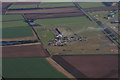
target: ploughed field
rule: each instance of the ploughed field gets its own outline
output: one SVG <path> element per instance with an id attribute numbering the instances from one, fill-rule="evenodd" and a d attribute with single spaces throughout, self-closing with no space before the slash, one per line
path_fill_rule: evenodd
<path id="1" fill-rule="evenodd" d="M 2 14 L 5 14 L 7 9 L 12 3 L 10 2 L 2 2 Z"/>
<path id="2" fill-rule="evenodd" d="M 102 32 L 100 28 L 95 24 L 85 17 L 70 17 L 68 18 L 63 18 L 47 19 L 39 19 L 35 21 L 37 23 L 41 25 L 41 26 L 34 27 L 34 28 L 36 31 L 41 40 L 45 46 L 46 50 L 47 48 L 49 52 L 55 55 L 72 55 L 79 54 L 77 55 L 82 54 L 82 55 L 87 54 L 114 54 L 118 53 L 117 45 L 116 47 Z M 85 41 L 74 41 L 67 44 L 69 45 L 64 46 L 60 47 L 62 46 L 48 46 L 48 42 L 54 39 L 57 34 L 55 31 L 55 28 L 57 28 L 61 29 L 61 33 L 64 33 L 62 34 L 68 37 L 87 37 L 87 40 Z"/>
<path id="3" fill-rule="evenodd" d="M 56 18 L 69 17 L 82 16 L 83 16 L 85 15 L 81 12 L 83 11 L 77 11 L 77 10 L 73 12 L 68 12 L 60 13 L 62 12 L 56 13 L 49 13 L 49 10 L 48 12 L 43 14 L 44 13 L 39 13 L 39 12 L 36 14 L 32 13 L 34 14 L 30 13 L 25 14 L 25 17 L 28 19 L 39 19 L 52 18 Z M 116 6 L 106 7 L 102 6 L 101 7 L 87 8 L 83 9 L 88 12 L 102 11 L 107 11 L 116 10 L 119 8 Z M 50 8 L 51 10 L 54 9 L 60 9 L 58 8 Z M 47 8 L 42 9 L 45 10 L 47 10 Z M 77 8 L 76 7 L 76 9 L 77 9 Z"/>
<path id="4" fill-rule="evenodd" d="M 89 56 L 87 55 L 85 56 L 53 56 L 52 58 L 59 64 L 69 72 L 75 76 L 75 77 L 80 78 L 118 78 L 118 55 L 89 55 Z"/>
<path id="5" fill-rule="evenodd" d="M 14 13 L 19 14 L 26 13 L 24 14 L 31 13 L 38 13 L 36 14 L 40 13 L 38 14 L 43 13 L 41 14 L 45 13 L 43 14 L 48 13 L 61 13 L 70 12 L 68 13 L 73 12 L 78 12 L 82 13 L 83 12 L 79 10 L 74 6 L 71 6 L 67 7 L 62 7 L 48 8 L 44 8 L 40 9 L 42 8 L 30 9 L 32 8 L 28 9 L 30 8 L 25 9 L 21 9 L 9 10 L 11 9 L 7 10 L 7 12 L 5 13 L 9 14 L 13 14 Z M 99 7 L 87 8 L 83 9 L 88 12 L 99 11 L 105 11 L 118 10 L 118 6 L 113 6 L 107 7 L 109 6 L 106 7 L 103 6 Z M 71 9 L 70 10 L 70 8 L 71 8 Z M 67 9 L 68 9 L 68 10 L 67 11 Z"/>
<path id="6" fill-rule="evenodd" d="M 75 12 L 72 13 L 71 11 L 71 13 L 67 12 L 65 13 L 59 13 L 45 14 L 25 14 L 24 16 L 28 19 L 42 19 L 53 18 L 57 18 L 70 17 L 80 16 L 84 16 L 84 14 L 83 13 Z"/>
<path id="7" fill-rule="evenodd" d="M 23 45 L 25 44 L 21 45 L 9 46 L 2 47 L 2 57 L 5 58 L 24 58 L 27 57 L 25 58 L 29 57 L 33 57 L 31 58 L 37 57 L 35 58 L 42 57 L 46 57 L 50 55 L 47 53 L 47 52 L 40 43 L 34 43 L 36 44 Z"/>
<path id="8" fill-rule="evenodd" d="M 3 62 L 2 65 L 3 68 L 2 71 L 3 74 L 2 75 L 6 78 L 68 78 L 65 76 L 60 72 L 55 69 L 51 64 L 46 61 L 46 59 L 40 58 L 3 58 L 2 61 Z M 52 74 L 53 73 L 55 74 Z"/>
<path id="9" fill-rule="evenodd" d="M 72 12 L 79 12 L 79 10 L 75 7 L 59 7 L 61 8 L 56 8 L 42 9 L 37 9 L 23 10 L 9 10 L 5 13 L 10 14 L 18 14 L 31 13 L 43 13 L 41 14 L 46 13 L 59 13 Z"/>

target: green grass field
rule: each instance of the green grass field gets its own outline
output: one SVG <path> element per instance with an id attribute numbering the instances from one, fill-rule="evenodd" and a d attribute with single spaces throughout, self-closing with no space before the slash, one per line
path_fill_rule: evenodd
<path id="1" fill-rule="evenodd" d="M 85 29 L 89 26 L 93 26 L 96 24 L 94 24 L 85 17 L 70 17 L 68 18 L 61 18 L 47 19 L 40 19 L 35 21 L 36 23 L 40 23 L 44 28 L 48 29 L 52 28 L 50 29 L 57 27 L 62 27 L 70 29 L 75 32 L 79 31 L 81 29 Z"/>
<path id="2" fill-rule="evenodd" d="M 12 27 L 17 27 L 24 26 L 28 26 L 28 24 L 23 21 L 11 21 L 7 22 L 2 22 L 2 24 L 3 28 Z"/>
<path id="3" fill-rule="evenodd" d="M 95 7 L 106 6 L 101 2 L 79 2 L 79 5 L 83 8 L 90 8 Z"/>
<path id="4" fill-rule="evenodd" d="M 44 44 L 47 44 L 48 42 L 49 41 L 53 39 L 54 39 L 54 34 L 52 32 L 44 30 L 42 30 L 38 27 L 35 27 L 35 31 L 36 30 L 38 34 L 42 34 L 40 35 L 39 36 L 41 40 Z"/>
<path id="5" fill-rule="evenodd" d="M 2 22 L 2 38 L 14 38 L 27 37 L 33 37 L 33 33 L 31 28 L 32 27 L 28 26 L 28 24 L 23 21 L 11 21 L 7 22 Z"/>
<path id="6" fill-rule="evenodd" d="M 33 4 L 29 5 L 30 4 L 24 5 L 16 5 L 14 4 L 10 6 L 9 9 L 13 9 L 22 8 L 36 8 L 37 6 L 37 4 Z"/>
<path id="7" fill-rule="evenodd" d="M 24 18 L 20 15 L 2 15 L 2 21 L 12 21 L 23 20 Z"/>
<path id="8" fill-rule="evenodd" d="M 11 58 L 5 58 L 1 61 L 3 62 L 2 64 L 3 70 L 2 68 L 3 72 L 3 76 L 6 78 L 68 78 L 65 76 L 60 72 L 58 72 L 55 68 L 51 66 L 52 65 L 48 63 L 45 59 L 39 58 L 13 58 L 15 59 Z"/>
<path id="9" fill-rule="evenodd" d="M 71 2 L 44 2 L 40 3 L 39 7 L 41 8 L 45 8 L 56 7 L 62 7 L 73 6 L 75 5 Z"/>
<path id="10" fill-rule="evenodd" d="M 49 53 L 56 54 L 54 53 L 65 54 L 110 54 L 117 53 L 117 51 L 115 52 L 110 51 L 118 48 L 117 47 L 111 44 L 113 43 L 106 37 L 105 36 L 101 31 L 101 29 L 95 24 L 85 17 L 71 17 L 69 18 L 62 18 L 46 19 L 41 19 L 34 21 L 37 23 L 41 24 L 41 26 L 37 27 L 35 27 L 35 29 L 37 32 L 40 38 L 43 42 L 45 42 L 46 48 L 51 52 Z M 63 28 L 69 32 L 66 33 L 70 33 L 69 37 L 74 36 L 74 34 L 78 34 L 76 35 L 79 36 L 83 37 L 83 36 L 88 38 L 88 41 L 84 42 L 82 42 L 78 41 L 70 43 L 68 46 L 61 47 L 55 46 L 47 46 L 47 44 L 48 40 L 54 38 L 52 37 L 56 35 L 55 34 L 54 29 L 57 28 Z M 48 32 L 51 32 L 51 36 L 50 34 L 47 38 L 46 36 L 48 35 L 42 35 L 45 34 Z M 95 50 L 97 49 L 101 49 L 99 51 Z M 43 33 L 40 32 L 42 31 Z M 62 51 L 65 50 L 67 51 Z M 42 30 L 43 29 L 45 30 Z"/>
<path id="11" fill-rule="evenodd" d="M 33 35 L 31 27 L 27 26 L 23 26 L 19 27 L 12 27 L 2 28 L 2 38 L 14 38 L 27 37 L 32 37 Z"/>

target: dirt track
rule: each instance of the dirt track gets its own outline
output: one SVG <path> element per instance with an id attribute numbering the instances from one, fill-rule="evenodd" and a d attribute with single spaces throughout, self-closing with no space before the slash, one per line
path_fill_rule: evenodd
<path id="1" fill-rule="evenodd" d="M 117 56 L 113 55 L 115 56 L 111 55 L 95 55 L 93 56 L 53 56 L 53 59 L 66 69 L 68 71 L 74 75 L 78 78 L 117 78 L 118 76 L 118 56 L 116 55 Z"/>
<path id="2" fill-rule="evenodd" d="M 54 67 L 59 71 L 61 72 L 69 78 L 76 78 L 73 76 L 65 70 L 63 69 L 65 68 L 63 68 L 52 59 L 50 58 L 46 58 L 47 61 Z"/>
<path id="3" fill-rule="evenodd" d="M 10 46 L 2 47 L 2 57 L 5 58 L 19 58 L 30 57 L 34 58 L 35 57 L 45 57 L 50 55 L 47 53 L 46 52 L 41 45 L 42 44 L 34 44 L 36 45 L 30 44 L 32 45 L 23 45 L 19 46 L 21 45 L 17 46 Z"/>

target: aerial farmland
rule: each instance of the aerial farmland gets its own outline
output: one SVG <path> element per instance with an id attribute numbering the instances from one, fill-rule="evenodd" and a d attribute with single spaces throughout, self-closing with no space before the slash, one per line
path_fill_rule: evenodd
<path id="1" fill-rule="evenodd" d="M 120 36 L 118 31 L 119 25 L 118 26 L 119 20 L 117 20 L 118 16 L 118 2 L 2 2 L 2 27 L 0 27 L 2 30 L 2 36 L 0 44 L 0 47 L 2 47 L 2 64 L 3 70 L 2 77 L 6 79 L 7 78 L 50 78 L 57 79 L 57 78 L 70 80 L 80 78 L 118 78 L 119 74 L 118 73 L 118 58 L 119 54 L 118 52 L 120 48 L 119 37 Z"/>
<path id="2" fill-rule="evenodd" d="M 73 54 L 84 54 L 82 55 L 87 54 L 108 54 L 106 53 L 111 54 L 109 53 L 114 54 L 118 52 L 117 49 L 113 43 L 112 45 L 112 42 L 108 40 L 100 30 L 101 30 L 101 29 L 90 21 L 85 17 L 74 17 L 70 18 L 63 18 L 57 19 L 59 18 L 53 19 L 49 19 L 37 20 L 36 23 L 40 23 L 42 25 L 38 27 L 35 27 L 35 29 L 38 33 L 38 34 L 41 38 L 41 39 L 45 45 L 46 43 L 47 45 L 45 46 L 48 47 L 48 50 L 51 51 L 52 54 L 66 54 L 64 55 Z M 63 36 L 67 37 L 71 39 L 71 42 L 66 40 L 67 44 L 66 45 L 62 45 L 61 46 L 59 45 L 58 46 L 56 45 L 50 46 L 49 44 L 48 46 L 48 42 L 54 39 L 54 37 L 58 34 L 54 31 L 55 29 L 56 28 L 62 29 L 61 30 L 63 34 Z M 112 52 L 111 49 L 116 50 L 116 52 Z M 76 40 L 76 38 L 82 38 L 79 40 Z M 85 38 L 85 40 L 81 40 L 83 38 Z M 70 38 L 74 37 L 73 38 L 73 39 Z M 62 41 L 65 42 L 65 40 Z M 60 47 L 62 46 L 63 46 L 64 47 Z M 44 27 L 44 31 L 43 29 Z M 78 47 L 75 47 L 76 46 Z M 98 49 L 100 50 L 97 50 Z"/>

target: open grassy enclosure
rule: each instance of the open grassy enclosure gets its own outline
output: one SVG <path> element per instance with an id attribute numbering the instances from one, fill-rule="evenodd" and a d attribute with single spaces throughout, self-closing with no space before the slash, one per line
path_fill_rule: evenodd
<path id="1" fill-rule="evenodd" d="M 101 2 L 79 2 L 79 5 L 83 8 L 88 8 L 97 7 L 106 6 Z"/>
<path id="2" fill-rule="evenodd" d="M 41 8 L 46 8 L 59 7 L 68 7 L 73 6 L 75 5 L 71 2 L 41 2 L 39 6 Z"/>
<path id="3" fill-rule="evenodd" d="M 45 30 L 38 28 L 40 27 L 35 27 L 35 29 L 37 33 L 38 34 L 40 34 L 38 36 L 40 37 L 41 41 L 45 44 L 49 43 L 47 42 L 50 41 L 51 39 L 55 39 L 53 38 L 55 37 L 53 33 L 49 31 L 43 31 Z"/>
<path id="4" fill-rule="evenodd" d="M 4 22 L 2 23 L 3 27 L 2 28 L 2 32 L 3 36 L 1 37 L 6 38 L 14 38 L 27 37 L 33 37 L 33 33 L 31 28 L 32 27 L 28 26 L 28 24 L 22 21 L 11 21 L 7 22 Z"/>
<path id="5" fill-rule="evenodd" d="M 27 37 L 28 38 L 29 37 L 29 39 L 33 39 L 31 38 L 30 37 L 34 37 L 34 35 L 30 26 L 25 22 L 23 17 L 21 16 L 23 15 L 3 15 L 2 18 L 2 36 L 3 34 L 2 38 L 5 39 L 10 39 Z"/>
<path id="6" fill-rule="evenodd" d="M 12 21 L 18 21 L 23 20 L 25 19 L 21 16 L 23 15 L 2 15 L 2 20 L 3 22 Z"/>
<path id="7" fill-rule="evenodd" d="M 13 3 L 9 8 L 10 9 L 14 9 L 27 8 L 34 8 L 39 7 L 37 6 L 41 3 L 33 4 L 28 4 L 24 3 L 24 5 L 22 4 Z"/>
<path id="8" fill-rule="evenodd" d="M 45 59 L 35 58 L 5 58 L 2 60 L 3 64 L 2 63 L 3 71 L 3 76 L 6 78 L 66 78 L 66 76 L 65 76 L 61 73 L 57 71 L 54 67 L 50 66 L 52 65 L 48 63 Z"/>
<path id="9" fill-rule="evenodd" d="M 39 19 L 35 21 L 35 22 L 40 24 L 42 26 L 34 27 L 39 36 L 41 40 L 45 45 L 45 46 L 49 51 L 50 53 L 55 54 L 59 54 L 63 55 L 62 54 L 66 55 L 73 54 L 111 54 L 118 53 L 117 47 L 104 35 L 99 27 L 95 24 L 85 17 L 73 17 L 69 18 L 63 18 L 47 19 Z M 54 36 L 58 35 L 57 34 L 55 30 L 55 28 L 58 28 L 63 35 L 63 36 L 72 37 L 85 37 L 88 39 L 85 41 L 74 41 L 69 43 L 65 46 L 48 46 L 48 41 L 49 41 L 53 40 Z M 47 35 L 47 32 L 51 33 L 49 34 L 51 35 Z M 42 35 L 43 34 L 45 35 Z"/>
<path id="10" fill-rule="evenodd" d="M 28 26 L 25 26 L 21 27 L 14 27 L 2 28 L 2 36 L 3 34 L 2 38 L 14 38 L 27 37 L 32 37 L 33 36 L 32 29 Z"/>
<path id="11" fill-rule="evenodd" d="M 23 21 L 6 21 L 8 22 L 4 22 L 2 23 L 3 27 L 4 28 L 13 27 L 17 27 L 28 26 L 28 24 Z"/>

